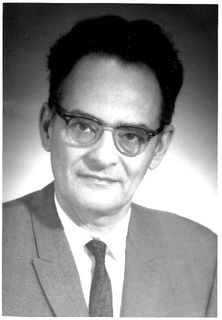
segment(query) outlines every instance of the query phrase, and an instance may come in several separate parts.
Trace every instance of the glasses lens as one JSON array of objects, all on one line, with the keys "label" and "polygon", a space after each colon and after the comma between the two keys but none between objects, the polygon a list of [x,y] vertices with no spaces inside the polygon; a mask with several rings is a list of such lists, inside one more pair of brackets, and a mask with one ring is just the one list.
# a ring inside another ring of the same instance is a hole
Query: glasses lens
[{"label": "glasses lens", "polygon": [[140,153],[146,148],[148,141],[146,132],[143,129],[126,127],[118,127],[116,131],[116,142],[120,150],[121,151],[127,155],[132,156],[134,156]]},{"label": "glasses lens", "polygon": [[67,130],[68,130],[68,137],[70,142],[76,146],[88,146],[96,140],[98,131],[99,131],[99,124],[98,124],[93,120],[88,119],[80,117],[77,117],[70,120]]}]

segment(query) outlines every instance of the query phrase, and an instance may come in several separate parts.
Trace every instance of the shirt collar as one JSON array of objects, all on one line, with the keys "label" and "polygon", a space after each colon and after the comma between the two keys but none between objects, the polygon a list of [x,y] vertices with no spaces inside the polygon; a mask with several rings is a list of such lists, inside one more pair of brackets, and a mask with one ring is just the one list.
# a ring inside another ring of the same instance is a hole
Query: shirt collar
[{"label": "shirt collar", "polygon": [[64,211],[61,207],[57,200],[56,195],[54,197],[55,201],[55,205],[60,219],[66,235],[69,241],[76,240],[75,242],[79,249],[81,250],[88,242],[94,238],[103,241],[107,246],[107,254],[117,261],[121,261],[125,257],[126,239],[128,231],[128,227],[131,213],[131,208],[127,213],[116,225],[115,227],[110,230],[106,232],[92,232],[85,228],[76,224]]}]

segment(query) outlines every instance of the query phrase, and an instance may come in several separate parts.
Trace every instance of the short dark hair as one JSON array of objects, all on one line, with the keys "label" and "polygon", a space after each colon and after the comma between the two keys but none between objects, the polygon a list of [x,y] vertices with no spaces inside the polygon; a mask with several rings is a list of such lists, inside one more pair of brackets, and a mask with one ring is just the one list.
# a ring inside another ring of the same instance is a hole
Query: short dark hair
[{"label": "short dark hair", "polygon": [[160,121],[162,126],[171,122],[175,106],[175,101],[183,82],[183,68],[173,44],[158,25],[148,20],[143,20],[129,21],[117,16],[112,15],[87,19],[76,24],[69,33],[60,38],[50,50],[48,57],[48,63],[50,86],[49,98],[48,102],[50,107],[54,108],[61,96],[59,89],[63,81],[68,75],[78,60],[87,55],[92,53],[116,57],[125,63],[144,64],[153,70],[158,80],[162,92],[163,100],[162,110]]}]

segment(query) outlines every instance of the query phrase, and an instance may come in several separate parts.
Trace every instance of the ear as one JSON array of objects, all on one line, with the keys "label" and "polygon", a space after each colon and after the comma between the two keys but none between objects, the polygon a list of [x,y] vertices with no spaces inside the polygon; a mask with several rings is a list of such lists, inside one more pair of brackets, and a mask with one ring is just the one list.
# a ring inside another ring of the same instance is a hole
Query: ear
[{"label": "ear", "polygon": [[52,112],[49,107],[47,103],[44,103],[41,108],[40,112],[39,121],[39,126],[41,141],[43,147],[46,151],[50,151],[51,144],[52,124]]},{"label": "ear", "polygon": [[173,125],[167,125],[166,127],[165,125],[163,132],[159,134],[157,143],[156,147],[154,151],[153,157],[149,167],[152,170],[156,168],[160,163],[165,155],[167,151],[173,136],[174,130],[174,129]]}]

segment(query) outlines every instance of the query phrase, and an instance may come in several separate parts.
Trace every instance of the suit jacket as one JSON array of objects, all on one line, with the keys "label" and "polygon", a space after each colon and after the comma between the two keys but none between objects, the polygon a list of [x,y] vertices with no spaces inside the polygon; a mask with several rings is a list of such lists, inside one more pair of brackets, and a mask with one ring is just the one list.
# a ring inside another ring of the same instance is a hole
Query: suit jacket
[{"label": "suit jacket", "polygon": [[[126,245],[126,262],[121,311],[121,316],[135,317],[206,316],[216,316],[216,236],[208,229],[196,223],[173,214],[146,209],[137,205],[133,204]],[[42,190],[6,204],[4,212],[3,227],[3,315],[18,316],[88,316],[88,312],[81,286],[80,280],[74,260],[55,207],[53,183]]]}]

